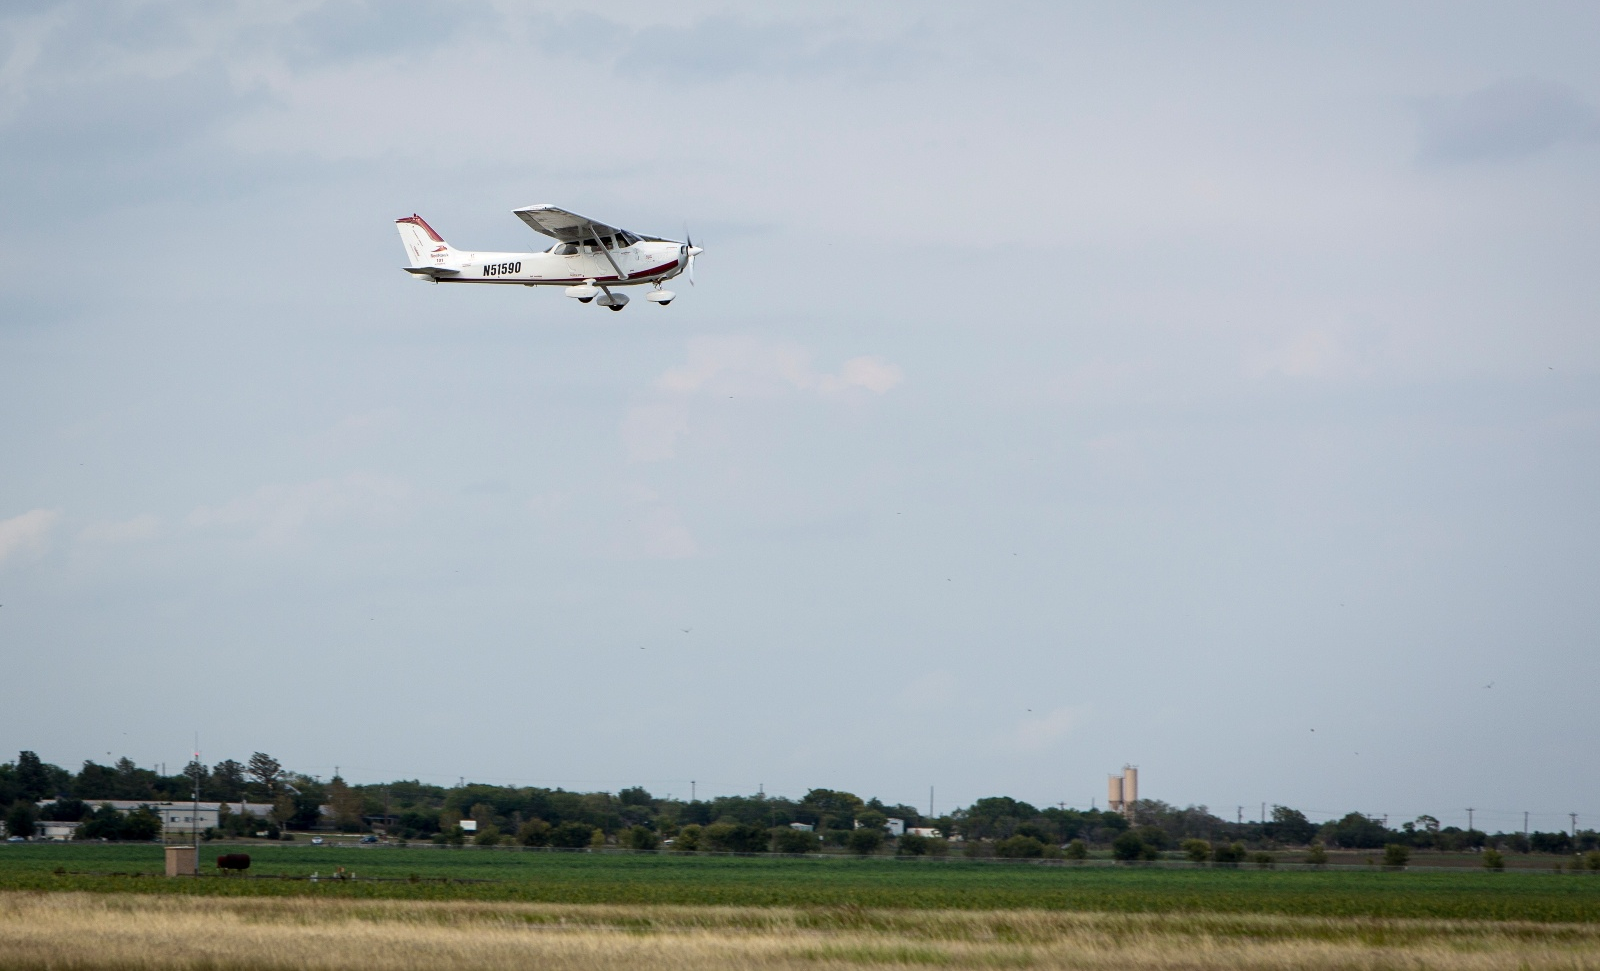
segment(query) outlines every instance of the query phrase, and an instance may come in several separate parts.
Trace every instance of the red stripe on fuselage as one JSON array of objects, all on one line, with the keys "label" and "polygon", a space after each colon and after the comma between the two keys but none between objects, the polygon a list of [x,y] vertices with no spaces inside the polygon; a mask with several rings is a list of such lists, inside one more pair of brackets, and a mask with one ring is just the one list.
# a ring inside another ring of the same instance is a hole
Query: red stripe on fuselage
[{"label": "red stripe on fuselage", "polygon": [[565,285],[580,284],[590,279],[597,283],[619,283],[626,285],[648,280],[664,274],[678,266],[678,260],[674,260],[666,264],[630,275],[626,281],[617,276],[549,279],[529,279],[461,276],[439,278],[439,282],[493,283],[519,285]]}]

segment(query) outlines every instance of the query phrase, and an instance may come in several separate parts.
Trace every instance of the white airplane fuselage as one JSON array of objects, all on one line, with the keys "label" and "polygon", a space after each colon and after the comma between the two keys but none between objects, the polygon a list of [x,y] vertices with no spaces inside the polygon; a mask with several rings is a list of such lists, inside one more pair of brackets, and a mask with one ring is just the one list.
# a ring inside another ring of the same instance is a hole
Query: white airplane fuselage
[{"label": "white airplane fuselage", "polygon": [[564,255],[554,252],[466,252],[450,250],[430,261],[436,267],[458,270],[457,275],[440,275],[437,279],[442,282],[569,286],[591,281],[609,286],[625,286],[661,282],[682,273],[682,245],[675,242],[642,241],[621,249],[609,249],[610,261],[595,247],[556,247],[577,249],[573,254]]}]

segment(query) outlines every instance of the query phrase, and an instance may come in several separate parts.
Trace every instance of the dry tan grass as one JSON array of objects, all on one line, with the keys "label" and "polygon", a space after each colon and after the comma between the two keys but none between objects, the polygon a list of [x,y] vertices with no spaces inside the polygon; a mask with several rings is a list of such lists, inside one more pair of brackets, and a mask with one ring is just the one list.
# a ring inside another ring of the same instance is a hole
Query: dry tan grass
[{"label": "dry tan grass", "polygon": [[1118,969],[1144,968],[1180,971],[1219,969],[1482,969],[1600,969],[1600,928],[1589,926],[1208,915],[1122,915],[1019,911],[989,912],[586,906],[74,894],[0,893],[0,967],[7,969],[233,971],[352,969],[427,971],[455,967],[484,971],[536,968],[557,971],[736,968],[767,969],[893,967]]}]

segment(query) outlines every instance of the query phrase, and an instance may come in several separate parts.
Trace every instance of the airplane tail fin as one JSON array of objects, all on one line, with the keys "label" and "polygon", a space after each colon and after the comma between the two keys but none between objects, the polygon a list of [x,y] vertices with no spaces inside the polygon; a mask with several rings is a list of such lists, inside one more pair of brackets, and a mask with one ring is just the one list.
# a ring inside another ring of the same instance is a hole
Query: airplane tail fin
[{"label": "airplane tail fin", "polygon": [[396,219],[396,225],[412,267],[436,266],[449,260],[453,249],[418,214]]}]

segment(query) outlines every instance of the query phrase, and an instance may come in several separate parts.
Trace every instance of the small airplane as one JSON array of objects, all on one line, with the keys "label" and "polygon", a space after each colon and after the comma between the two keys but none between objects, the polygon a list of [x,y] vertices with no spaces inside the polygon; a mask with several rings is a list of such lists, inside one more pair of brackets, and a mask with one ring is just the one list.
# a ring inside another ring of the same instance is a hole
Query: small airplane
[{"label": "small airplane", "polygon": [[438,283],[479,283],[533,286],[564,286],[566,295],[586,304],[593,302],[619,312],[630,299],[613,288],[650,284],[652,288],[644,299],[666,307],[677,295],[663,288],[663,282],[687,272],[692,285],[694,257],[704,251],[690,240],[680,241],[632,233],[550,205],[532,205],[512,211],[532,229],[557,241],[546,251],[522,253],[480,253],[454,249],[417,214],[395,220],[411,265],[403,269],[417,278]]}]

